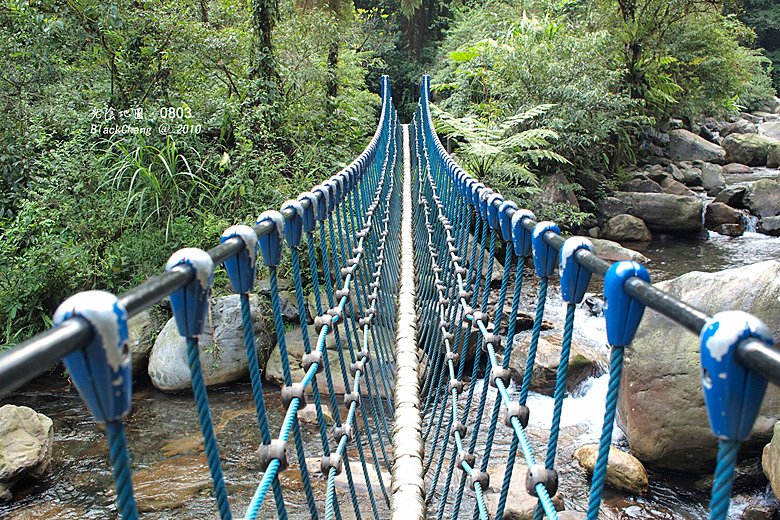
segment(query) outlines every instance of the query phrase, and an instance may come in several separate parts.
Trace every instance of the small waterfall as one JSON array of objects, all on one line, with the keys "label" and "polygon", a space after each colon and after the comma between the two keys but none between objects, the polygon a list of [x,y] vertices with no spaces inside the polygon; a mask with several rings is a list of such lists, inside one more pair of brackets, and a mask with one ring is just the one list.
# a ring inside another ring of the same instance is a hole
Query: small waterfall
[{"label": "small waterfall", "polygon": [[740,220],[744,228],[746,233],[757,233],[757,227],[758,217],[752,215],[747,212],[740,212]]}]

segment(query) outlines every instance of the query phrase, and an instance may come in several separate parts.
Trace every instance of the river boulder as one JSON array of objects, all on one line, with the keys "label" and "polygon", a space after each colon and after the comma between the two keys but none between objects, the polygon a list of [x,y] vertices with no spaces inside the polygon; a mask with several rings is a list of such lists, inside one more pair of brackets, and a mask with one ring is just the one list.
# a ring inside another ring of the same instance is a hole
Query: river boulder
[{"label": "river boulder", "polygon": [[733,208],[745,209],[744,198],[747,188],[745,185],[736,185],[734,186],[728,186],[715,197],[715,202],[723,203]]},{"label": "river boulder", "polygon": [[776,121],[766,121],[758,125],[758,133],[776,141],[780,141],[780,122]]},{"label": "river boulder", "polygon": [[662,193],[663,191],[662,187],[655,181],[643,175],[633,178],[623,184],[624,191],[650,193]]},{"label": "river boulder", "polygon": [[764,447],[762,455],[762,466],[764,473],[769,481],[776,498],[780,499],[780,422],[776,422],[774,426],[771,441]]},{"label": "river boulder", "polygon": [[723,224],[737,224],[741,223],[740,214],[738,211],[723,203],[719,202],[713,202],[707,206],[705,217],[705,228],[712,230]]},{"label": "river boulder", "polygon": [[[539,338],[531,384],[531,390],[547,395],[553,395],[555,387],[558,367],[560,363],[560,357],[562,338],[557,335],[549,335]],[[567,391],[573,391],[584,381],[590,377],[596,377],[605,373],[607,365],[606,356],[602,353],[573,341],[571,348],[567,381]],[[509,364],[512,379],[518,384],[522,381],[524,369],[531,338],[529,334],[524,337],[516,336]]]},{"label": "river boulder", "polygon": [[[239,294],[212,299],[209,320],[199,342],[200,359],[204,378],[207,386],[215,386],[241,380],[248,374],[248,365],[243,338],[243,330]],[[148,373],[154,386],[162,391],[183,391],[192,388],[185,341],[179,334],[173,317],[166,324],[157,337],[149,359]],[[259,357],[260,367],[264,364],[275,342],[275,335],[272,321],[263,310],[259,297],[253,295],[249,297],[255,338],[255,347]]]},{"label": "river boulder", "polygon": [[677,129],[669,133],[670,140],[668,148],[669,155],[673,162],[699,160],[720,164],[724,163],[726,156],[724,149],[685,129]]},{"label": "river boulder", "polygon": [[720,135],[724,138],[731,134],[753,134],[758,133],[758,126],[754,123],[740,118],[733,122],[724,124],[720,129]]},{"label": "river boulder", "polygon": [[720,165],[709,163],[694,163],[701,171],[702,180],[701,184],[710,196],[715,196],[726,186],[724,177],[722,173],[722,168]]},{"label": "river boulder", "polygon": [[743,164],[737,163],[730,163],[723,166],[722,171],[723,175],[742,174],[749,174],[753,171],[751,167]]},{"label": "river boulder", "polygon": [[627,208],[627,213],[643,220],[649,229],[655,232],[681,236],[694,236],[699,234],[703,225],[703,203],[700,198],[689,196],[679,196],[662,193],[633,193],[619,192],[615,195]]},{"label": "river boulder", "polygon": [[[710,430],[704,405],[700,376],[699,337],[648,308],[645,313],[632,346],[627,349],[618,405],[618,421],[628,440],[632,453],[645,464],[690,473],[703,473],[713,469],[717,448],[717,443]],[[723,310],[740,309],[755,315],[766,322],[775,337],[780,337],[780,322],[776,319],[780,308],[780,261],[767,261],[749,266],[712,273],[692,272],[654,286],[710,314]],[[770,385],[747,447],[763,446],[769,439],[775,422],[780,415],[780,389]]]},{"label": "river boulder", "polygon": [[612,261],[632,260],[644,264],[649,263],[651,260],[639,252],[622,246],[618,243],[610,240],[592,238],[591,241],[593,245],[596,255],[605,260]]},{"label": "river boulder", "polygon": [[142,311],[128,320],[128,344],[131,355],[133,375],[137,376],[146,372],[147,368],[149,355],[154,344],[154,335],[160,326],[149,308]]},{"label": "river boulder", "polygon": [[636,217],[626,214],[620,214],[608,220],[602,229],[599,236],[609,240],[621,242],[625,241],[632,242],[649,242],[652,238],[652,234],[643,221]]},{"label": "river boulder", "polygon": [[[642,495],[648,491],[649,485],[648,476],[644,467],[640,461],[630,454],[611,446],[607,468],[606,483],[613,488],[633,494]],[[578,447],[573,456],[588,473],[592,474],[595,467],[599,448],[598,444],[589,444]]]},{"label": "river boulder", "polygon": [[0,501],[8,500],[12,498],[10,490],[17,481],[28,478],[39,479],[44,475],[50,466],[53,443],[53,423],[50,418],[28,407],[6,404],[0,408]]},{"label": "river boulder", "polygon": [[683,183],[676,180],[670,177],[666,177],[660,181],[660,185],[664,193],[675,195],[690,196],[694,196],[694,193],[686,187]]},{"label": "river boulder", "polygon": [[773,217],[765,217],[760,220],[757,227],[757,232],[772,236],[780,236],[780,216],[775,216]]},{"label": "river boulder", "polygon": [[732,162],[741,163],[750,166],[762,166],[766,165],[768,155],[771,149],[778,144],[777,141],[763,135],[755,134],[731,134],[723,140],[723,147],[726,151],[726,158],[728,162]]},{"label": "river boulder", "polygon": [[744,203],[751,213],[760,217],[770,217],[780,215],[780,181],[769,179],[760,179],[749,186],[745,192]]}]

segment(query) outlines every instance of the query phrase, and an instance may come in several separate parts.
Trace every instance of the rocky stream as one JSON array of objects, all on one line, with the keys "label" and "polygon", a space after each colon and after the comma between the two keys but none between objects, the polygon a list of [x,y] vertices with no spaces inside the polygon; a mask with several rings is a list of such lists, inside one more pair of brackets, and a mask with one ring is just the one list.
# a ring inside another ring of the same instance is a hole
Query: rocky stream
[{"label": "rocky stream", "polygon": [[[667,131],[648,134],[645,166],[635,170],[620,189],[596,202],[573,201],[596,216],[581,231],[593,237],[598,254],[611,260],[634,259],[646,262],[654,281],[673,294],[710,312],[724,308],[743,308],[768,322],[776,338],[780,338],[780,125],[779,115],[769,112],[743,115],[727,123],[705,121],[693,133],[673,121]],[[627,357],[615,442],[615,459],[623,463],[625,475],[610,481],[602,513],[608,519],[705,519],[714,442],[706,425],[698,379],[698,339],[653,312],[648,312]],[[0,402],[0,419],[0,452],[18,440],[27,446],[26,459],[0,454],[0,518],[12,520],[116,518],[105,437],[64,375],[57,370]],[[139,506],[146,519],[216,518],[204,456],[182,347],[171,322],[164,325],[157,313],[144,313],[131,324],[137,380],[127,427]],[[202,358],[214,417],[234,514],[240,515],[252,496],[258,478],[255,454],[259,438],[239,329],[236,297],[221,297],[212,302],[211,336],[203,347]],[[561,480],[559,502],[569,510],[585,510],[590,479],[578,461],[588,459],[587,444],[596,442],[600,432],[606,384],[607,349],[598,282],[592,282],[592,296],[577,310],[574,352],[558,457]],[[780,390],[772,388],[739,468],[730,518],[755,520],[779,517],[775,492],[780,493],[780,432],[767,448],[780,413]],[[563,303],[556,287],[549,298],[530,406],[529,436],[541,453],[552,413],[552,390],[563,319]],[[273,430],[282,422],[283,410],[277,394],[281,371],[270,324],[260,311],[267,302],[267,285],[253,301],[259,355],[266,363],[267,398]],[[292,469],[283,474],[288,508],[293,518],[308,518],[299,473]],[[292,327],[298,312],[289,293],[283,293],[294,369],[299,369],[302,350],[300,330]],[[522,366],[530,332],[530,314],[519,317],[512,366]],[[321,449],[309,408],[301,414],[307,453],[316,463]],[[530,502],[520,477],[514,479],[510,508],[516,518],[526,518]],[[509,431],[500,427],[491,460],[503,461],[510,443]],[[491,465],[491,486],[486,497],[494,503],[504,467],[498,462]],[[523,310],[533,312],[537,286],[527,282],[523,294]],[[314,476],[318,501],[324,498],[324,479]],[[569,197],[550,188],[545,192],[552,200]],[[464,507],[470,517],[474,498],[467,497]],[[268,503],[260,517],[276,516]],[[336,381],[336,393],[343,393],[343,382]],[[31,407],[39,415],[14,406]]]}]

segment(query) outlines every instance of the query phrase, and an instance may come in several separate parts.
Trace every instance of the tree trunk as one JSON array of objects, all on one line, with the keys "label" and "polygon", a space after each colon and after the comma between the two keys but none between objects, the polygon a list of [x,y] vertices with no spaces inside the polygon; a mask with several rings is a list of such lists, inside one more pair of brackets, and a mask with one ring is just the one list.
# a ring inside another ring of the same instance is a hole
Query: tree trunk
[{"label": "tree trunk", "polygon": [[254,0],[253,7],[253,16],[257,41],[256,57],[252,77],[263,79],[270,82],[278,79],[273,57],[272,40],[271,38],[276,19],[276,0]]},{"label": "tree trunk", "polygon": [[201,22],[204,24],[208,24],[209,20],[208,19],[209,14],[208,11],[208,7],[207,0],[199,0],[199,5],[201,18]]}]

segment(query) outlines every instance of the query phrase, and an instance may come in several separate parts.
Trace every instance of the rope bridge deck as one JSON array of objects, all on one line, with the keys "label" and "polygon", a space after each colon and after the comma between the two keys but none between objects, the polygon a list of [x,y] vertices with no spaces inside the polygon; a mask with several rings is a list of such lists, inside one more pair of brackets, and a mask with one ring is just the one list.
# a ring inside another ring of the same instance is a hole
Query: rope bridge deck
[{"label": "rope bridge deck", "polygon": [[[737,453],[752,428],[767,382],[780,383],[780,356],[765,325],[745,312],[727,311],[710,316],[651,286],[648,271],[634,262],[607,263],[594,255],[588,239],[562,237],[554,222],[536,222],[534,216],[464,172],[445,151],[434,130],[429,107],[430,78],[424,77],[417,111],[410,125],[399,125],[386,76],[382,80],[382,110],[377,130],[364,152],[344,170],[274,211],[263,211],[254,227],[239,225],[228,228],[212,251],[184,248],[170,257],[165,273],[118,297],[102,291],[86,291],[68,299],[55,312],[53,328],[0,356],[0,395],[6,395],[62,360],[92,414],[106,426],[119,515],[125,519],[139,518],[131,480],[132,466],[122,421],[131,408],[132,378],[126,319],[169,295],[179,334],[185,338],[195,404],[212,479],[215,508],[222,520],[236,516],[226,486],[199,356],[198,339],[204,330],[215,266],[222,263],[241,302],[244,337],[261,446],[256,456],[260,470],[257,487],[241,518],[253,519],[275,508],[277,518],[287,518],[286,495],[278,475],[292,465],[298,468],[310,518],[386,518],[503,517],[512,478],[525,480],[527,492],[538,499],[534,517],[597,519],[605,480],[625,348],[629,346],[647,305],[701,337],[702,382],[710,423],[719,445],[709,518],[726,519]],[[558,513],[552,500],[558,489],[556,458],[576,307],[582,300],[593,275],[604,276],[605,314],[610,351],[609,382],[600,443],[586,514]],[[533,446],[526,431],[531,411],[527,405],[549,284],[557,269],[567,308],[547,447]],[[274,322],[285,382],[280,391],[286,411],[281,425],[269,422],[248,301],[260,268],[268,270]],[[528,257],[539,280],[538,300],[518,400],[510,397],[510,360]],[[294,382],[287,349],[276,273],[284,255],[289,255],[304,347],[302,380]],[[296,414],[310,396],[316,408],[320,453],[306,453]],[[489,512],[485,499],[490,464],[506,465],[496,510]],[[496,256],[502,248],[504,268],[494,317],[488,314],[490,287]],[[490,458],[498,427],[506,428],[513,435],[507,456]],[[316,299],[315,337],[309,337],[303,294],[310,285]],[[325,378],[335,425],[327,429],[316,378]],[[326,493],[316,493],[306,462],[318,455]],[[342,375],[348,389],[340,403],[334,390],[333,371]],[[478,336],[474,359],[468,375],[467,350],[472,330]],[[528,468],[527,475],[512,475],[518,449]],[[337,364],[330,363],[326,336],[334,335]],[[368,500],[357,491],[353,471],[361,472]],[[348,490],[337,491],[336,478],[344,472]],[[474,498],[473,511],[466,511],[466,489]],[[497,392],[492,409],[487,407],[491,387]],[[382,467],[392,472],[392,482],[383,480]],[[497,333],[506,319],[506,337]]]}]

